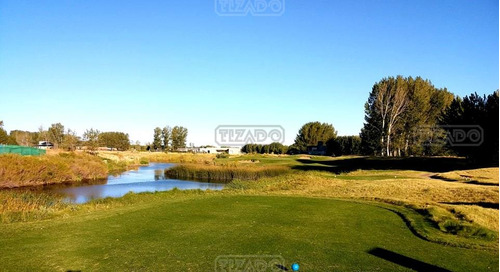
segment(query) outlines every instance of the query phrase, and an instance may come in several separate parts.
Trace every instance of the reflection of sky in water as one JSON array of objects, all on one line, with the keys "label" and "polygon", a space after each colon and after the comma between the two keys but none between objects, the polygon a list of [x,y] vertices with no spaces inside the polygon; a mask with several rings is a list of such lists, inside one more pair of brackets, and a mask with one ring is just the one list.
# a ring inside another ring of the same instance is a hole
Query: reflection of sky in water
[{"label": "reflection of sky in water", "polygon": [[219,183],[212,183],[171,179],[166,179],[163,170],[172,166],[174,164],[158,163],[152,163],[148,166],[141,166],[138,170],[128,171],[119,176],[109,176],[107,184],[70,187],[59,189],[53,191],[66,195],[71,202],[79,203],[83,203],[93,199],[109,197],[120,197],[131,191],[137,193],[144,192],[165,191],[177,188],[182,190],[195,189],[202,189],[221,190],[224,185]]}]

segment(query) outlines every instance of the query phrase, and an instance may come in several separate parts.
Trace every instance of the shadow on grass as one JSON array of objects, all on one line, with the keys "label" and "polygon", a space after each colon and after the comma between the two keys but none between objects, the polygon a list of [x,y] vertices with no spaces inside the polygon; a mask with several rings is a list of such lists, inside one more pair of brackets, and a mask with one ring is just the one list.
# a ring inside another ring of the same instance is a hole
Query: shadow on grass
[{"label": "shadow on grass", "polygon": [[[499,186],[499,184],[490,183],[477,181],[478,180],[471,180],[467,181],[461,183],[476,185],[489,186]],[[437,179],[449,182],[459,182],[460,180],[449,178],[444,177],[437,175],[433,175],[429,178]]]},{"label": "shadow on grass", "polygon": [[337,174],[359,170],[410,170],[434,172],[447,172],[457,170],[462,170],[473,169],[481,167],[487,167],[492,165],[480,165],[468,163],[467,159],[461,158],[424,157],[398,158],[364,157],[357,158],[352,158],[333,160],[297,159],[303,165],[298,165],[291,168],[295,169],[307,171],[311,170],[332,172]]},{"label": "shadow on grass", "polygon": [[477,206],[481,206],[479,207],[494,209],[499,210],[499,203],[485,202],[438,202],[442,204],[455,205],[462,205]]},{"label": "shadow on grass", "polygon": [[280,264],[276,264],[276,268],[277,268],[283,271],[289,271],[288,268]]},{"label": "shadow on grass", "polygon": [[376,247],[367,252],[372,255],[391,262],[410,269],[417,271],[424,271],[445,272],[451,271],[431,264],[430,264],[402,255],[392,251],[387,250],[382,248]]}]

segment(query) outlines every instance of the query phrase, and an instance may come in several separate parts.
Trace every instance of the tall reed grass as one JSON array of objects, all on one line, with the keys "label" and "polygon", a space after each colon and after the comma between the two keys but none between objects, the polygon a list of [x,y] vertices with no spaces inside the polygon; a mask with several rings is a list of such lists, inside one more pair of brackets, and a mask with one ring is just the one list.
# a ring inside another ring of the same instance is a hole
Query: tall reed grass
[{"label": "tall reed grass", "polygon": [[264,177],[275,177],[286,173],[290,171],[289,167],[279,166],[268,166],[270,165],[256,167],[251,165],[250,166],[232,165],[211,165],[207,164],[203,165],[197,164],[183,164],[165,170],[165,175],[170,178],[183,179],[189,179],[211,181],[223,181],[228,182],[235,179],[244,180],[257,180]]},{"label": "tall reed grass", "polygon": [[105,163],[98,157],[82,153],[63,153],[55,155],[49,155],[37,157],[27,156],[22,156],[15,154],[10,154],[0,155],[0,188],[8,188],[39,185],[62,183],[66,182],[92,180],[107,178],[108,173],[108,169]]},{"label": "tall reed grass", "polygon": [[71,210],[72,205],[63,201],[62,198],[47,193],[39,192],[34,192],[26,190],[0,190],[0,223],[8,223],[35,220],[46,219],[66,210]]}]

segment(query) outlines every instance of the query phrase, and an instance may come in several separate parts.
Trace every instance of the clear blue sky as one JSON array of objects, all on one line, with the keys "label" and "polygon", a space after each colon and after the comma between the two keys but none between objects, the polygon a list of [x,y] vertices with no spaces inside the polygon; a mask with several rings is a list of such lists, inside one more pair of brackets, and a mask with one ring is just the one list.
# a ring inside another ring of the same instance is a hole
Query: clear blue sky
[{"label": "clear blue sky", "polygon": [[188,141],[197,144],[213,144],[215,126],[227,124],[254,125],[258,124],[281,125],[286,129],[286,143],[291,144],[300,126],[309,121],[331,122],[341,135],[358,134],[363,123],[363,106],[374,83],[387,75],[421,76],[431,80],[436,87],[446,87],[452,92],[461,96],[474,92],[482,94],[494,92],[499,86],[499,36],[498,0],[382,1],[287,0],[284,15],[272,17],[219,17],[214,10],[214,0],[152,1],[69,0],[53,1],[0,0],[0,120],[4,120],[6,130],[18,129],[36,131],[41,124],[46,128],[53,123],[59,122],[81,134],[90,127],[105,131],[121,131],[129,133],[131,140],[151,141],[154,127],[181,125],[189,129]]}]

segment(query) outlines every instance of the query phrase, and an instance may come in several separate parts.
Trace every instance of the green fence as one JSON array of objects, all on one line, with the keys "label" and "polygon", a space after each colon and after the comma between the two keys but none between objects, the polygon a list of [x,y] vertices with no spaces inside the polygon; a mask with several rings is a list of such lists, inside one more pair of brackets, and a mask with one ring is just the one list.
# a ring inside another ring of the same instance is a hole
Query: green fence
[{"label": "green fence", "polygon": [[46,150],[30,147],[11,145],[0,145],[0,154],[13,153],[23,155],[32,155],[36,156],[46,154]]}]

